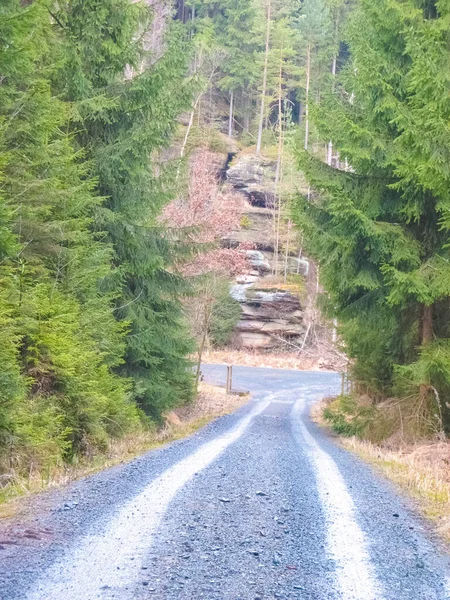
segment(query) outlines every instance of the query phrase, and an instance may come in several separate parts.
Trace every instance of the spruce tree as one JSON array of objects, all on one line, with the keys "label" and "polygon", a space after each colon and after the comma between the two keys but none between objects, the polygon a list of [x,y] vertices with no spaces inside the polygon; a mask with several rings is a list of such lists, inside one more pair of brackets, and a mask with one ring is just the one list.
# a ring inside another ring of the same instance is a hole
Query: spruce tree
[{"label": "spruce tree", "polygon": [[254,5],[250,2],[246,3],[238,0],[228,0],[223,5],[219,15],[215,20],[215,29],[218,43],[225,49],[227,56],[223,66],[223,76],[219,83],[220,88],[229,92],[230,96],[229,134],[232,135],[234,123],[233,105],[236,105],[236,95],[240,91],[241,99],[241,107],[237,113],[245,123],[248,118],[248,114],[250,107],[253,87],[257,79],[258,73],[257,64],[254,59],[258,46],[258,37],[255,28],[255,21],[256,13]]},{"label": "spruce tree", "polygon": [[[0,61],[2,81],[0,88],[0,132],[1,172],[0,193],[5,220],[1,228],[0,251],[2,255],[0,300],[2,319],[1,369],[2,399],[2,441],[17,450],[16,454],[38,467],[40,463],[105,446],[110,435],[119,435],[138,420],[136,410],[129,402],[126,383],[111,371],[121,363],[123,352],[123,326],[115,320],[112,311],[113,295],[100,293],[98,282],[110,273],[111,249],[92,234],[91,227],[94,210],[101,200],[92,193],[94,184],[82,159],[82,152],[74,149],[69,129],[72,108],[52,93],[52,81],[61,57],[58,42],[53,35],[48,2],[41,0],[26,4],[16,0],[8,0],[0,7]],[[30,466],[17,463],[17,469]]]},{"label": "spruce tree", "polygon": [[450,109],[449,86],[449,11],[447,3],[384,0],[374,3],[369,0],[360,0],[351,18],[347,33],[350,59],[338,77],[335,92],[313,111],[315,121],[325,141],[331,138],[350,166],[346,172],[332,169],[312,155],[302,155],[301,164],[317,193],[310,202],[298,202],[297,219],[306,232],[310,250],[321,263],[321,277],[328,294],[328,312],[338,318],[349,355],[356,360],[354,375],[376,392],[388,394],[408,389],[440,399],[440,411],[445,415],[450,397],[449,326],[450,311],[448,301],[450,280],[448,240],[449,156],[448,118]]},{"label": "spruce tree", "polygon": [[192,376],[188,357],[192,344],[183,321],[181,298],[186,292],[185,284],[174,268],[180,249],[158,222],[161,209],[173,197],[174,189],[170,169],[164,169],[157,154],[169,144],[177,123],[177,115],[189,106],[191,90],[184,80],[189,53],[182,31],[174,26],[166,37],[161,55],[155,60],[152,49],[147,50],[145,40],[151,26],[149,9],[138,3],[131,3],[127,0],[73,0],[59,6],[55,14],[55,25],[66,49],[66,59],[58,78],[59,90],[78,109],[79,121],[76,125],[76,137],[80,147],[86,148],[93,174],[98,180],[97,193],[107,199],[98,213],[97,227],[105,231],[114,248],[114,263],[121,293],[115,310],[116,317],[129,323],[126,357],[120,372],[132,379],[135,398],[150,415],[158,416],[164,409],[191,398]]}]

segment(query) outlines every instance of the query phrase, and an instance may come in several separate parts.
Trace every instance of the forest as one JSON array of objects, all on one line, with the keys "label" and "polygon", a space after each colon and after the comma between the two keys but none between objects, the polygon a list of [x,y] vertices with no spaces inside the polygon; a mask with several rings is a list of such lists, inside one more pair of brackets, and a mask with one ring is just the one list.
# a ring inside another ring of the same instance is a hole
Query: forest
[{"label": "forest", "polygon": [[[339,348],[348,358],[352,390],[371,401],[337,408],[331,417],[342,430],[350,423],[342,409],[352,411],[352,432],[365,426],[378,405],[391,398],[408,406],[409,423],[419,419],[428,432],[450,431],[450,4],[448,0],[188,0],[169,1],[91,0],[2,0],[0,11],[0,473],[7,478],[102,453],[111,441],[161,424],[164,411],[194,401],[198,383],[197,354],[200,358],[206,335],[223,344],[240,314],[228,293],[230,277],[246,269],[245,247],[221,248],[222,236],[244,223],[238,199],[205,168],[216,160],[214,152],[235,143],[243,153],[272,158],[276,166],[273,195],[279,226],[293,227],[300,244],[320,268],[320,308],[335,329]],[[290,252],[277,232],[276,253]],[[393,416],[386,428],[399,426]]]}]

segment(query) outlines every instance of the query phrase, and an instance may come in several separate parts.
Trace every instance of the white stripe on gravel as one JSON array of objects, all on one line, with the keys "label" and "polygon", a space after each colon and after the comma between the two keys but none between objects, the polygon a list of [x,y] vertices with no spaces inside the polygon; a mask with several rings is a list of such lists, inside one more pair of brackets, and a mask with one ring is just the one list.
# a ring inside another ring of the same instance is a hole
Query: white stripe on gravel
[{"label": "white stripe on gravel", "polygon": [[354,504],[336,464],[332,459],[318,444],[302,422],[302,415],[305,405],[304,400],[298,400],[295,404],[292,412],[294,433],[302,447],[306,447],[306,451],[315,471],[320,500],[326,521],[327,539],[328,550],[336,565],[335,577],[342,596],[346,600],[382,600],[382,595],[374,575],[367,548],[367,543],[365,535],[356,522]]},{"label": "white stripe on gravel", "polygon": [[32,591],[26,596],[27,600],[59,600],[130,599],[134,597],[134,586],[148,579],[148,589],[152,587],[150,572],[142,570],[143,560],[151,545],[151,538],[158,527],[171,501],[179,490],[197,474],[211,464],[226,448],[239,439],[251,423],[252,419],[263,411],[270,404],[270,396],[264,401],[258,402],[253,410],[239,421],[237,425],[228,432],[205,444],[192,454],[167,470],[120,510],[102,533],[84,537],[77,548],[68,553],[48,570]]}]

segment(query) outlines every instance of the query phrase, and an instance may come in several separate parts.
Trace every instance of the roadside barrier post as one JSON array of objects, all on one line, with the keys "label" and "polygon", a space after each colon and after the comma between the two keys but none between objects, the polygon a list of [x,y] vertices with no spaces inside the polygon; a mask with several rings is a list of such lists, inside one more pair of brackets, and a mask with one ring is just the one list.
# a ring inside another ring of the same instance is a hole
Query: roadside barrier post
[{"label": "roadside barrier post", "polygon": [[231,393],[232,387],[232,365],[228,364],[227,365],[227,374],[226,387],[226,391],[227,393]]}]

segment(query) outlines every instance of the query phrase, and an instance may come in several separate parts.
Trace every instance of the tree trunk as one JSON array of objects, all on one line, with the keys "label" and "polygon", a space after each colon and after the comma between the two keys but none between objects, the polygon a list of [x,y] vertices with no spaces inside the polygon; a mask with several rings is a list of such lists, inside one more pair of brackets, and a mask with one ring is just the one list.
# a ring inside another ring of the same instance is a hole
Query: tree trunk
[{"label": "tree trunk", "polygon": [[184,0],[180,0],[179,4],[178,5],[178,20],[181,22],[183,22],[184,12]]},{"label": "tree trunk", "polygon": [[263,127],[264,123],[265,103],[265,98],[267,86],[268,62],[270,43],[271,12],[271,0],[269,0],[267,7],[267,19],[266,36],[265,57],[264,62],[263,83],[261,99],[260,114],[258,132],[256,150],[256,155],[259,156],[261,151],[262,135]]},{"label": "tree trunk", "polygon": [[290,236],[291,232],[292,224],[291,220],[289,218],[288,223],[287,236],[285,254],[284,275],[284,280],[285,284],[287,282],[287,278],[289,265],[288,260],[289,262],[290,240]]},{"label": "tree trunk", "polygon": [[[189,136],[191,129],[193,125],[195,114],[197,107],[201,102],[204,91],[203,89],[198,95],[196,99],[192,108],[188,125],[184,139],[182,145],[180,153],[180,158],[183,158]],[[203,60],[203,51],[201,50],[197,59],[197,55],[195,55],[194,60],[194,72],[201,67]],[[208,82],[210,86],[213,75],[213,71],[210,76]],[[180,168],[178,166],[177,175],[177,180],[178,180]],[[199,109],[199,116],[200,114],[200,107]]]},{"label": "tree trunk", "polygon": [[249,91],[244,91],[245,95],[245,100],[244,107],[245,105],[244,118],[244,132],[248,133],[250,128],[250,124],[251,102],[251,97],[250,99]]},{"label": "tree trunk", "polygon": [[195,386],[196,393],[198,391],[198,387],[200,376],[200,372],[202,359],[207,339],[209,326],[211,318],[212,308],[213,299],[210,299],[210,304],[208,301],[205,306],[205,311],[203,323],[203,329],[201,339],[198,350],[198,357],[196,369]]},{"label": "tree trunk", "polygon": [[210,86],[209,93],[209,123],[211,127],[213,126],[214,122],[215,113],[214,109],[213,94],[213,88],[214,87]]},{"label": "tree trunk", "polygon": [[234,95],[234,91],[232,90],[231,89],[230,96],[229,116],[228,133],[228,134],[231,139],[233,136],[233,109]]},{"label": "tree trunk", "polygon": [[[336,65],[337,67],[337,57],[336,54],[333,58],[332,67],[332,91],[334,91],[335,87]],[[332,140],[330,140],[328,144],[327,159],[327,164],[332,167],[332,151],[333,147]]]},{"label": "tree trunk", "polygon": [[425,345],[433,341],[434,337],[433,328],[433,305],[429,306],[423,305],[422,312],[422,345]]},{"label": "tree trunk", "polygon": [[304,145],[306,151],[308,149],[309,135],[309,101],[310,79],[311,57],[311,44],[308,44],[307,51],[306,79],[306,84],[305,107],[305,140]]},{"label": "tree trunk", "polygon": [[331,139],[328,144],[327,153],[327,162],[328,166],[332,166],[332,155],[333,145]]},{"label": "tree trunk", "polygon": [[279,187],[282,171],[283,147],[283,116],[282,93],[283,55],[280,50],[279,78],[278,93],[278,136],[279,134],[278,142],[277,163],[275,177],[275,186],[274,195],[276,200],[278,196],[276,224],[275,249],[274,261],[275,271],[275,275],[278,275],[279,252],[280,236],[281,213],[282,207],[281,195],[279,192]]},{"label": "tree trunk", "polygon": [[195,391],[197,394],[201,370],[201,366],[202,358],[206,340],[206,332],[207,334],[206,330],[203,334],[201,342],[198,351],[198,357],[196,369],[195,386]]},{"label": "tree trunk", "polygon": [[332,338],[332,342],[335,343],[336,343],[337,339],[337,327],[338,323],[336,318],[334,319],[333,320]]}]

